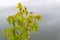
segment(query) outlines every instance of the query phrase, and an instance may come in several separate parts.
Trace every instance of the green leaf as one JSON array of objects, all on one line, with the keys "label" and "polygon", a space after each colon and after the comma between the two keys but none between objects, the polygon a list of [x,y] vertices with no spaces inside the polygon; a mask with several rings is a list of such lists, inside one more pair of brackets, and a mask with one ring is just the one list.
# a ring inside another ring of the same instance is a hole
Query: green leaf
[{"label": "green leaf", "polygon": [[26,11],[26,15],[28,15],[28,11]]},{"label": "green leaf", "polygon": [[9,26],[11,24],[12,16],[9,16],[7,19]]},{"label": "green leaf", "polygon": [[34,32],[37,32],[38,31],[38,27],[37,23],[34,23],[34,29],[33,27]]},{"label": "green leaf", "polygon": [[18,25],[20,25],[20,20],[18,18],[17,23],[18,21]]},{"label": "green leaf", "polygon": [[13,19],[12,21],[12,25],[15,26],[16,21]]}]

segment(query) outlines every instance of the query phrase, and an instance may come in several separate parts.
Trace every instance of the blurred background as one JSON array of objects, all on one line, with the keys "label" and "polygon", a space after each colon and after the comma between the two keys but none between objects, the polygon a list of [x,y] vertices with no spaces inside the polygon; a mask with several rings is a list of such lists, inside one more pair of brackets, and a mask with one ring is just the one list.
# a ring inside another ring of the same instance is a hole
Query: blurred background
[{"label": "blurred background", "polygon": [[40,13],[41,14],[43,18],[42,22],[39,23],[38,21],[39,29],[39,30],[37,34],[36,35],[33,31],[31,34],[31,36],[30,40],[60,40],[60,0],[0,0],[0,40],[7,40],[7,39],[2,37],[2,32],[4,28],[9,27],[7,23],[7,18],[10,14],[11,15],[17,14],[15,13],[19,10],[16,8],[18,2],[22,2],[22,4],[26,6],[30,12]]}]

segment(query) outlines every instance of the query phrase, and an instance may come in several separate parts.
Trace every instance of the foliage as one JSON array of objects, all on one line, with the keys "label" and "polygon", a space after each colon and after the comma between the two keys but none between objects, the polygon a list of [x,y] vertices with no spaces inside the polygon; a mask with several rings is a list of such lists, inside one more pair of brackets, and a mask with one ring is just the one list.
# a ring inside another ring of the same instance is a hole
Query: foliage
[{"label": "foliage", "polygon": [[40,21],[38,20],[42,21],[42,16],[39,14],[32,14],[30,11],[29,13],[26,7],[27,6],[21,6],[23,5],[19,2],[17,6],[17,8],[20,10],[15,14],[17,15],[10,16],[7,18],[8,24],[13,26],[10,27],[5,29],[3,33],[3,35],[7,37],[8,39],[9,40],[29,40],[31,31],[37,32],[38,30],[37,20]]}]

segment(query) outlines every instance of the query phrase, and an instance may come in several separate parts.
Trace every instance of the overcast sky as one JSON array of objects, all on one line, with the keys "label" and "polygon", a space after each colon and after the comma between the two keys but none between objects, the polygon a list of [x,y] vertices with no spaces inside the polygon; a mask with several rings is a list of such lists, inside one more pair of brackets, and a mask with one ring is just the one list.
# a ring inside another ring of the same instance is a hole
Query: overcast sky
[{"label": "overcast sky", "polygon": [[43,21],[37,24],[39,24],[39,30],[38,34],[34,35],[36,34],[31,34],[32,36],[31,35],[31,40],[60,40],[60,0],[0,0],[0,40],[3,40],[2,35],[2,30],[7,27],[8,27],[7,20],[6,20],[9,15],[13,15],[16,14],[17,10],[16,6],[19,1],[22,2],[23,5],[27,6],[28,10],[31,11],[38,13],[40,13],[42,15],[43,19]]}]

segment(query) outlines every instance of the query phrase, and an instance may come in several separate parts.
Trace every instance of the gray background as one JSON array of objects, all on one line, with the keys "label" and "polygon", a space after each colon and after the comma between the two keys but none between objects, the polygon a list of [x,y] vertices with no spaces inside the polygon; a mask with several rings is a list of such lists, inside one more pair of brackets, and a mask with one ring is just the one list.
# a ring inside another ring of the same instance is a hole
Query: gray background
[{"label": "gray background", "polygon": [[4,28],[8,27],[7,20],[6,20],[9,15],[13,15],[16,14],[17,10],[18,11],[16,7],[17,3],[20,1],[21,1],[23,5],[27,6],[28,10],[36,13],[40,13],[42,15],[43,19],[43,21],[39,23],[38,22],[39,28],[39,30],[37,34],[34,34],[34,32],[31,33],[31,39],[29,40],[60,40],[60,0],[0,0],[0,40],[6,40],[6,39],[2,37],[2,32]]}]

